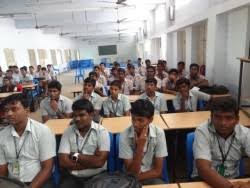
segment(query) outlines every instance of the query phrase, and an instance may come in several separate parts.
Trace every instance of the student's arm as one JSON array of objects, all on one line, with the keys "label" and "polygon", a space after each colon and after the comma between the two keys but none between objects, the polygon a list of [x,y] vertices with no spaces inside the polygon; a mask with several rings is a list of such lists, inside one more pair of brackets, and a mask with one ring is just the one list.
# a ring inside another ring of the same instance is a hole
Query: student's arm
[{"label": "student's arm", "polygon": [[46,116],[42,116],[42,122],[44,123],[48,121],[49,120],[49,116],[47,114]]},{"label": "student's arm", "polygon": [[130,116],[130,112],[131,106],[129,99],[126,95],[124,98],[123,104],[124,106],[124,116]]},{"label": "student's arm", "polygon": [[163,162],[163,158],[154,158],[153,167],[151,170],[144,172],[143,172],[139,174],[138,179],[141,181],[148,179],[159,178],[161,178],[162,170]]},{"label": "student's arm", "polygon": [[45,161],[42,161],[41,164],[41,169],[37,175],[36,175],[32,181],[31,186],[30,184],[30,188],[41,188],[44,184],[45,183],[47,182],[50,177],[52,173],[53,163],[53,158],[49,159]]},{"label": "student's arm", "polygon": [[176,95],[178,93],[176,91],[167,89],[166,87],[163,87],[163,93]]},{"label": "student's arm", "polygon": [[196,159],[195,161],[199,176],[207,183],[211,186],[213,187],[224,188],[231,188],[232,186],[232,184],[226,179],[220,175],[214,170],[212,169],[211,165],[211,161],[206,160],[202,159]]},{"label": "student's arm", "polygon": [[7,177],[8,175],[8,165],[6,164],[2,164],[4,165],[0,165],[0,176],[4,176]]},{"label": "student's arm", "polygon": [[41,101],[40,106],[42,118],[42,122],[44,123],[49,120],[49,116],[47,111],[45,107],[45,102],[44,101],[45,99]]}]

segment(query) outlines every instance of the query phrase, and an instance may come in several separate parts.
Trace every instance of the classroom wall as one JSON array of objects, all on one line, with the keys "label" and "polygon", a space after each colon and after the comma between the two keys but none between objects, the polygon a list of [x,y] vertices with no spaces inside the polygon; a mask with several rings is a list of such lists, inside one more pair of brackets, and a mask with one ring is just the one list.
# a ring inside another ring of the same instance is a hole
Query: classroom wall
[{"label": "classroom wall", "polygon": [[[49,49],[62,49],[60,50],[69,49],[73,49],[77,48],[77,42],[73,40],[62,38],[56,35],[48,35],[43,34],[41,30],[31,29],[20,30],[15,28],[14,20],[10,19],[0,19],[0,64],[4,71],[7,67],[3,50],[5,48],[11,48],[15,49],[15,59],[18,66],[25,66],[23,65],[29,66],[30,64],[27,49],[35,49],[37,62],[39,64],[38,58],[37,49],[46,49],[48,58],[47,64],[53,63],[52,62],[50,53]],[[64,51],[62,57],[65,63]]]}]

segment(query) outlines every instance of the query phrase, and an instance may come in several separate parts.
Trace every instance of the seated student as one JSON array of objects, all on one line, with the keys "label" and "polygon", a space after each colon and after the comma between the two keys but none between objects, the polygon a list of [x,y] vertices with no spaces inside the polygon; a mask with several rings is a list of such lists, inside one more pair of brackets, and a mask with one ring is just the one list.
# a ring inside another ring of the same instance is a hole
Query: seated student
[{"label": "seated student", "polygon": [[[41,65],[37,65],[37,69],[35,73],[35,77],[34,75],[35,78],[40,78],[40,77],[42,73],[42,69]],[[45,69],[46,71],[46,66]]]},{"label": "seated student", "polygon": [[155,78],[157,81],[157,90],[160,90],[162,86],[161,85],[161,80],[159,78],[155,77],[156,71],[155,72],[155,67],[151,66],[148,66],[146,69],[147,73],[146,71],[146,77],[142,77],[140,80],[136,81],[135,86],[135,92],[133,93],[138,94],[140,94],[144,92],[145,90],[145,80],[149,78]]},{"label": "seated student", "polygon": [[101,75],[103,75],[106,79],[107,80],[108,80],[109,74],[109,69],[106,68],[105,63],[101,62],[103,63],[100,63],[100,67]]},{"label": "seated student", "polygon": [[16,86],[12,84],[11,79],[8,77],[4,77],[3,80],[3,85],[4,86],[0,87],[0,91],[1,93],[8,92],[12,92],[17,91],[17,90]]},{"label": "seated student", "polygon": [[119,80],[118,70],[113,67],[111,70],[111,72],[108,79],[108,84],[109,86],[111,82],[115,80]]},{"label": "seated student", "polygon": [[27,68],[28,67],[24,66],[20,68],[21,74],[20,78],[20,82],[25,85],[26,84],[32,84],[33,80],[33,78],[29,73],[28,75]]},{"label": "seated student", "polygon": [[128,74],[126,75],[126,79],[131,80],[133,84],[133,86],[134,88],[136,84],[141,78],[141,76],[140,75],[135,73],[135,69],[134,65],[130,64],[132,65],[128,66]]},{"label": "seated student", "polygon": [[151,61],[148,59],[145,60],[146,68],[150,66],[151,66]]},{"label": "seated student", "polygon": [[190,75],[187,77],[190,81],[191,88],[195,86],[198,87],[207,86],[209,85],[207,80],[206,80],[204,76],[199,74],[199,65],[194,63],[190,65]]},{"label": "seated student", "polygon": [[99,66],[95,66],[94,68],[94,72],[96,72],[97,76],[96,82],[97,81],[100,85],[104,86],[107,86],[107,81],[105,77],[106,76],[101,75],[101,71]]},{"label": "seated student", "polygon": [[169,73],[165,72],[165,68],[166,69],[164,64],[162,60],[158,60],[157,67],[157,72],[155,76],[156,78],[157,76],[159,83],[160,81],[159,85],[160,83],[162,89],[163,86],[163,83],[167,83],[166,82],[168,78],[168,74]]},{"label": "seated student", "polygon": [[214,96],[198,91],[200,90],[194,89],[190,89],[190,81],[186,78],[180,78],[176,83],[177,90],[177,94],[175,99],[173,101],[173,105],[177,113],[178,112],[192,112],[197,111],[197,104],[199,99],[201,99],[207,101],[211,100],[213,97]]},{"label": "seated student", "polygon": [[103,85],[99,82],[97,80],[97,73],[93,71],[91,72],[89,72],[89,76],[90,78],[95,80],[96,82],[94,90],[95,92],[96,93],[101,96],[103,97],[107,95],[104,94],[104,90],[105,90]]},{"label": "seated student", "polygon": [[61,83],[55,80],[52,80],[48,85],[48,96],[43,99],[40,104],[41,111],[43,123],[50,119],[57,119],[70,118],[71,116],[72,111],[71,107],[72,105],[72,101],[68,98],[64,96],[61,95],[61,90],[62,86]]},{"label": "seated student", "polygon": [[29,73],[34,79],[35,77],[35,71],[33,66],[29,66]]},{"label": "seated student", "polygon": [[136,70],[136,74],[137,72],[140,76],[144,77],[146,74],[146,68],[147,67],[143,66],[142,59],[140,58],[138,58],[137,62],[138,66]]},{"label": "seated student", "polygon": [[7,176],[11,178],[17,179],[23,182],[33,188],[49,188],[54,186],[50,179],[52,173],[53,165],[53,159],[56,155],[56,146],[55,137],[49,128],[43,124],[29,118],[28,119],[28,114],[29,108],[27,99],[24,98],[22,94],[13,94],[5,99],[4,103],[5,109],[5,116],[9,124],[8,126],[3,129],[0,133],[0,176]]},{"label": "seated student", "polygon": [[173,94],[175,95],[177,90],[176,87],[176,82],[178,78],[178,70],[176,69],[170,69],[168,79],[164,81],[162,85],[163,89],[163,92],[166,93]]},{"label": "seated student", "polygon": [[149,78],[145,80],[145,92],[138,98],[142,99],[146,99],[150,101],[153,105],[154,106],[155,114],[157,114],[164,113],[168,111],[167,106],[166,100],[163,95],[163,94],[156,91],[157,89],[156,84],[157,86],[157,80],[154,78]]},{"label": "seated student", "polygon": [[123,68],[119,68],[118,71],[119,76],[119,80],[121,83],[121,93],[127,95],[133,94],[133,85],[132,81],[127,79],[126,77],[125,79],[125,70]]},{"label": "seated student", "polygon": [[10,70],[12,70],[12,74],[11,72],[12,76],[13,80],[12,78],[13,84],[15,84],[15,85],[20,83],[20,75],[21,77],[18,66],[14,65],[15,66],[12,66]]},{"label": "seated student", "polygon": [[199,177],[213,187],[220,188],[232,188],[236,187],[226,179],[231,179],[239,177],[239,166],[241,158],[245,155],[250,156],[250,133],[249,129],[239,124],[239,109],[236,102],[233,98],[229,97],[227,98],[218,98],[213,101],[211,108],[211,120],[209,120],[196,129],[195,134],[193,149],[195,163],[195,167],[193,172],[192,177]]},{"label": "seated student", "polygon": [[126,171],[129,173],[135,174],[138,179],[143,185],[153,184],[163,184],[162,177],[163,159],[168,155],[166,141],[164,131],[160,128],[152,124],[153,119],[154,115],[154,108],[151,102],[143,99],[139,99],[132,104],[131,115],[132,113],[132,125],[128,128],[120,135],[119,148],[119,158],[123,159],[124,161]]},{"label": "seated student", "polygon": [[179,63],[178,61],[177,68],[178,72],[178,76],[179,78],[183,78],[184,76],[184,78],[188,76],[188,73],[185,69],[185,62],[181,61]]},{"label": "seated student", "polygon": [[81,99],[86,99],[90,101],[94,107],[94,121],[99,122],[100,116],[100,111],[102,107],[102,103],[103,103],[102,97],[101,97],[96,93],[94,91],[95,86],[96,82],[95,80],[89,77],[84,80],[83,89],[83,93],[77,96],[74,100],[75,101]]},{"label": "seated student", "polygon": [[129,116],[131,107],[129,99],[126,95],[122,94],[121,93],[121,82],[118,80],[114,80],[116,81],[111,82],[110,89],[110,95],[103,103],[104,116],[107,117],[114,117],[125,116]]},{"label": "seated student", "polygon": [[49,74],[52,80],[57,80],[57,77],[55,73],[53,65],[49,64],[47,66],[48,75]]},{"label": "seated student", "polygon": [[73,112],[73,123],[70,127],[66,129],[62,137],[58,153],[59,153],[59,158],[60,166],[68,171],[66,177],[63,177],[61,183],[60,188],[83,188],[86,181],[90,179],[94,176],[103,172],[107,170],[107,162],[108,154],[110,150],[110,143],[108,131],[101,125],[96,123],[93,121],[94,111],[93,105],[86,99],[81,99],[74,102],[72,106]]}]

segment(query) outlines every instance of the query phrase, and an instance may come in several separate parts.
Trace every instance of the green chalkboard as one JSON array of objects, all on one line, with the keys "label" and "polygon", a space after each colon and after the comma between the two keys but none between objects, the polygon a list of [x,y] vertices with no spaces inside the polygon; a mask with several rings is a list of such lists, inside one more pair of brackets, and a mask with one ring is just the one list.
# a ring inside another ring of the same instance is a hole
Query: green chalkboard
[{"label": "green chalkboard", "polygon": [[115,45],[108,45],[106,46],[98,46],[98,48],[99,56],[106,55],[116,55],[117,53],[117,46]]}]

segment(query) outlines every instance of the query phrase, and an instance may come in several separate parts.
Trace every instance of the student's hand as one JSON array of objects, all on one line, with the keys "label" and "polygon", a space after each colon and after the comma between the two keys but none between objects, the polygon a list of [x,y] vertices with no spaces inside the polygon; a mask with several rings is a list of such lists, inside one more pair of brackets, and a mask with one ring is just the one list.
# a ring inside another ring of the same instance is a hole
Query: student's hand
[{"label": "student's hand", "polygon": [[238,182],[233,182],[232,185],[233,185],[232,188],[250,188],[250,182],[244,182],[236,181]]},{"label": "student's hand", "polygon": [[83,97],[84,99],[88,99],[89,101],[90,95],[91,94],[84,93],[83,92]]},{"label": "student's hand", "polygon": [[94,154],[96,155],[94,156],[100,156],[101,152],[100,153],[99,148],[96,149]]},{"label": "student's hand", "polygon": [[147,140],[148,132],[148,128],[149,127],[145,126],[142,131],[139,137],[137,138],[136,143],[137,147],[143,150],[145,144]]},{"label": "student's hand", "polygon": [[55,113],[58,109],[58,102],[57,101],[52,99],[51,101],[50,99],[50,105],[54,112],[55,110]]}]

